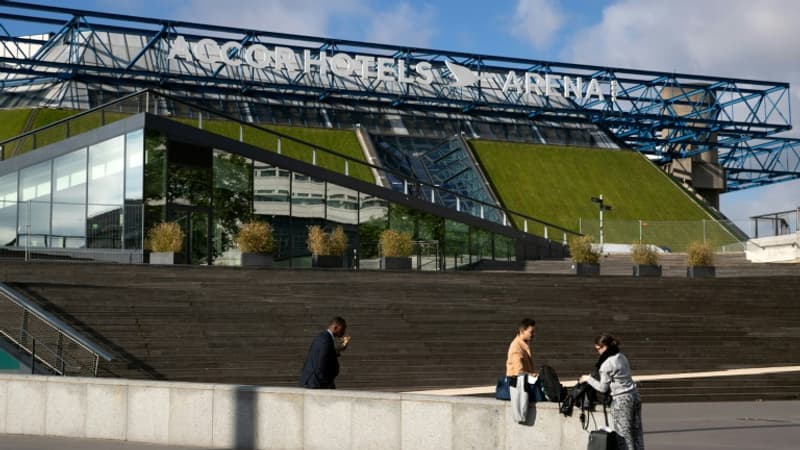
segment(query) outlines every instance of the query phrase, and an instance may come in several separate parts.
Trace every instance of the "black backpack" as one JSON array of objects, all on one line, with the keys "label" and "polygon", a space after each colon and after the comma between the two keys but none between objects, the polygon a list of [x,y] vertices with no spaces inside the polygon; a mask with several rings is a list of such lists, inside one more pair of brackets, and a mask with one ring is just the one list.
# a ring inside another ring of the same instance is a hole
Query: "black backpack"
[{"label": "black backpack", "polygon": [[565,387],[563,387],[555,370],[551,367],[547,365],[542,365],[538,375],[538,383],[545,399],[551,402],[560,402],[567,396],[567,391]]}]

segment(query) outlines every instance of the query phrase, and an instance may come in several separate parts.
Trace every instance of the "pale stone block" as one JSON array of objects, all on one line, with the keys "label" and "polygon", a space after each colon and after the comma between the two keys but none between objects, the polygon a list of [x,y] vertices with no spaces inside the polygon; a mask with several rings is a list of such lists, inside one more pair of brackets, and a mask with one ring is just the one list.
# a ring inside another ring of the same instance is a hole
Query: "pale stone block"
[{"label": "pale stone block", "polygon": [[256,448],[256,422],[257,418],[256,403],[257,392],[256,388],[244,386],[235,388],[226,386],[215,389],[213,403],[213,448]]},{"label": "pale stone block", "polygon": [[393,399],[363,399],[359,398],[353,400],[351,415],[352,419],[351,430],[351,448],[369,450],[388,450],[401,448],[401,402],[399,398]]},{"label": "pale stone block", "polygon": [[6,380],[0,380],[0,433],[6,433],[6,412],[7,414],[6,406],[8,398],[8,391],[7,387],[8,383]]},{"label": "pale stone block", "polygon": [[126,440],[128,412],[128,389],[127,385],[107,384],[91,384],[87,385],[86,400],[87,409],[85,434],[87,438],[107,439]]},{"label": "pale stone block", "polygon": [[508,450],[525,450],[533,448],[544,450],[559,450],[561,446],[561,417],[556,403],[531,403],[528,413],[528,420],[526,424],[519,424],[514,420],[510,402],[506,406],[505,418],[506,426],[507,446]]},{"label": "pale stone block", "polygon": [[6,433],[11,434],[44,435],[45,429],[46,395],[46,381],[36,381],[32,375],[8,382],[7,386],[6,425]]},{"label": "pale stone block", "polygon": [[166,387],[154,387],[143,385],[131,384],[128,389],[128,414],[127,439],[130,441],[152,443],[167,444],[169,440],[169,430],[170,390]]},{"label": "pale stone block", "polygon": [[316,393],[310,391],[305,395],[304,408],[304,420],[303,424],[304,436],[304,448],[310,450],[325,450],[333,448],[340,448],[344,449],[351,448],[351,422],[352,398],[330,396],[323,393]]},{"label": "pale stone block", "polygon": [[499,403],[495,406],[453,403],[453,447],[457,449],[500,449],[505,448],[505,403]]},{"label": "pale stone block", "polygon": [[170,389],[169,414],[169,443],[176,445],[185,445],[210,447],[212,443],[213,390],[198,387],[194,389],[188,388]]},{"label": "pale stone block", "polygon": [[[588,444],[589,431],[583,429],[579,418],[580,414],[578,409],[576,408],[571,417],[561,417],[561,426],[562,430],[561,441],[561,447],[566,449],[571,448],[587,448]],[[602,410],[598,413],[602,416]],[[599,416],[595,413],[595,419]],[[600,418],[600,422],[604,419]]]},{"label": "pale stone block", "polygon": [[271,449],[275,448],[286,449],[303,449],[304,407],[304,397],[302,393],[291,393],[259,392],[256,398],[257,423],[255,427],[257,448],[262,449]]},{"label": "pale stone block", "polygon": [[47,384],[47,402],[45,428],[45,434],[51,436],[60,436],[81,438],[85,436],[85,425],[87,401],[86,394],[86,383],[63,383],[50,380]]},{"label": "pale stone block", "polygon": [[452,432],[453,418],[453,405],[445,401],[402,400],[401,413],[401,428],[402,432],[401,441],[402,448],[423,450],[425,449],[444,450],[453,448]]}]

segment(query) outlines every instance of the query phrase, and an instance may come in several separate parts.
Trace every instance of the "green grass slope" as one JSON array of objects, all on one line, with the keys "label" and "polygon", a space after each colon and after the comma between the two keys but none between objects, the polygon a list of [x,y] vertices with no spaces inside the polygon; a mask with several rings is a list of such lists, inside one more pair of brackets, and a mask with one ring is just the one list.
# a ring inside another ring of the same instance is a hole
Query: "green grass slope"
[{"label": "green grass slope", "polygon": [[[670,247],[674,251],[684,251],[690,241],[707,239],[718,246],[736,241],[724,228],[712,223],[703,224],[703,220],[711,220],[710,216],[676,184],[641,155],[635,152],[477,140],[471,140],[470,144],[484,171],[505,207],[560,226],[577,231],[581,221],[583,233],[598,236],[598,205],[590,199],[603,193],[605,202],[614,208],[606,213],[604,232],[606,242],[631,243],[639,239],[639,221],[643,221],[642,233],[644,242]],[[543,227],[529,223],[529,230],[541,233]]]}]

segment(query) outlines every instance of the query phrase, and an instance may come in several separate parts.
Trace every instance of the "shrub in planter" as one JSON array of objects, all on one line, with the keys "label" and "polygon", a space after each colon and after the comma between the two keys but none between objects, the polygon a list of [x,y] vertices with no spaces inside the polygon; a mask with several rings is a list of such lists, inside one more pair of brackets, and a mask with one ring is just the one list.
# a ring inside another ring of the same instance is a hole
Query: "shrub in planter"
[{"label": "shrub in planter", "polygon": [[659,260],[659,256],[654,246],[642,243],[633,243],[631,256],[634,263],[633,270],[633,275],[641,277],[658,277],[662,275],[662,271],[661,266],[658,265]]},{"label": "shrub in planter", "polygon": [[580,276],[597,276],[600,272],[599,261],[600,253],[593,248],[593,237],[590,235],[572,237],[569,241],[569,248],[572,259],[575,264],[576,274]]},{"label": "shrub in planter", "polygon": [[410,234],[406,232],[400,232],[395,230],[387,229],[380,234],[380,240],[382,256],[382,268],[389,270],[411,270],[411,260],[410,256],[413,249],[412,239]]},{"label": "shrub in planter", "polygon": [[254,267],[267,267],[272,265],[273,259],[271,255],[274,249],[273,232],[271,225],[265,222],[257,221],[251,221],[242,225],[236,237],[236,241],[241,253],[241,265]]},{"label": "shrub in planter", "polygon": [[348,246],[348,239],[341,226],[337,226],[332,232],[326,233],[319,225],[308,226],[307,246],[313,257],[312,264],[315,267],[342,267],[343,264],[342,257]]},{"label": "shrub in planter", "polygon": [[715,268],[713,264],[714,253],[712,245],[707,242],[693,241],[687,249],[687,277],[692,278],[706,278],[715,277]]},{"label": "shrub in planter", "polygon": [[174,260],[174,254],[181,251],[185,235],[179,224],[175,222],[161,222],[152,227],[148,232],[147,237],[147,248],[151,249],[150,258],[150,264],[173,264]]}]

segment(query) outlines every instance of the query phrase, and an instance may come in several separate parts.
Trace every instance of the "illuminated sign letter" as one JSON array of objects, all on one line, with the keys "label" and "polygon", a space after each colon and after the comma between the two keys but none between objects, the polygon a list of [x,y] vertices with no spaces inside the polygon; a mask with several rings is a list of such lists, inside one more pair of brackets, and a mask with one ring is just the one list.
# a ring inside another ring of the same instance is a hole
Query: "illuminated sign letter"
[{"label": "illuminated sign letter", "polygon": [[579,102],[582,98],[582,78],[576,76],[574,83],[572,79],[568,76],[563,76],[563,96],[568,99],[571,95],[575,97]]},{"label": "illuminated sign letter", "polygon": [[416,64],[414,69],[419,76],[420,77],[416,79],[418,83],[427,86],[432,84],[434,77],[433,79],[432,65],[428,62],[423,61]]},{"label": "illuminated sign letter", "polygon": [[[233,41],[229,41],[222,45],[220,53],[221,59],[225,64],[233,66],[237,66],[241,65],[243,57],[242,45],[237,42]],[[231,59],[235,55],[237,59]]]},{"label": "illuminated sign letter", "polygon": [[400,59],[401,60],[397,60],[397,71],[398,81],[401,83],[414,83],[415,79],[407,74],[407,71],[404,60]]},{"label": "illuminated sign letter", "polygon": [[271,52],[264,46],[260,44],[255,44],[248,47],[245,51],[243,58],[244,61],[251,66],[258,69],[263,69],[269,67],[271,62]]},{"label": "illuminated sign letter", "polygon": [[377,71],[377,76],[378,80],[385,81],[393,81],[395,78],[395,73],[394,68],[395,60],[391,58],[378,57],[377,60],[378,64]]},{"label": "illuminated sign letter", "polygon": [[178,58],[190,60],[192,59],[189,49],[188,45],[185,40],[183,36],[177,36],[172,42],[170,46],[170,51],[167,59]]},{"label": "illuminated sign letter", "polygon": [[533,95],[542,96],[543,94],[542,88],[546,87],[545,86],[545,80],[542,76],[537,73],[530,72],[526,72],[525,77],[525,91],[527,95]]},{"label": "illuminated sign letter", "polygon": [[327,55],[322,51],[318,53],[318,59],[312,59],[310,50],[306,49],[304,52],[304,73],[311,75],[311,66],[316,65],[321,77],[325,77],[327,73],[328,63],[327,59]]},{"label": "illuminated sign letter", "polygon": [[194,54],[196,59],[202,63],[212,64],[216,62],[220,61],[220,47],[214,40],[206,38],[197,42],[194,46]]},{"label": "illuminated sign letter", "polygon": [[521,81],[514,70],[508,72],[505,82],[502,89],[503,93],[508,93],[509,90],[513,90],[517,92],[521,89],[522,85]]},{"label": "illuminated sign letter", "polygon": [[333,73],[340,77],[349,77],[353,70],[353,60],[348,54],[344,53],[337,53],[331,57],[330,62],[330,67]]},{"label": "illuminated sign letter", "polygon": [[592,78],[589,83],[586,90],[586,98],[589,99],[592,95],[596,96],[598,100],[602,101],[604,100],[604,96],[597,79]]},{"label": "illuminated sign letter", "polygon": [[275,70],[280,70],[286,68],[288,72],[299,71],[300,70],[297,63],[296,58],[296,54],[292,49],[285,47],[280,47],[276,46],[274,51],[275,53]]}]

